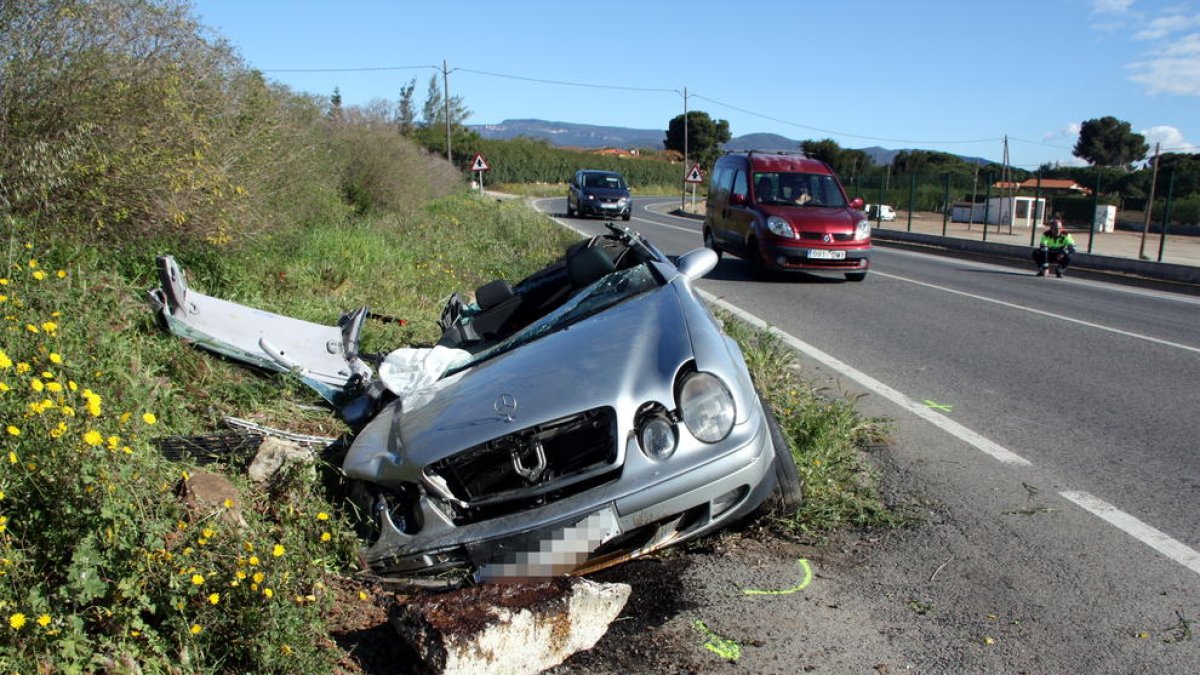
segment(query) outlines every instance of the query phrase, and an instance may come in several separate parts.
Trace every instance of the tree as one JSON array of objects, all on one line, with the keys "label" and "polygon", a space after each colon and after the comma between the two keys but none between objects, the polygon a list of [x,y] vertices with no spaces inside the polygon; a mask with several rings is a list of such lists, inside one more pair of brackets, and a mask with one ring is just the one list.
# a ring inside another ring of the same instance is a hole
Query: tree
[{"label": "tree", "polygon": [[416,78],[415,77],[408,83],[401,87],[398,107],[395,122],[397,127],[401,134],[407,135],[411,133],[415,126],[415,112],[413,98],[413,94],[415,87]]},{"label": "tree", "polygon": [[[708,169],[714,164],[721,151],[721,145],[731,139],[728,120],[714,120],[704,111],[689,111],[687,115],[686,144],[686,154]],[[683,153],[685,149],[684,126],[684,115],[681,114],[670,120],[664,141],[664,149],[673,150]]]},{"label": "tree", "polygon": [[343,100],[338,87],[335,87],[330,98],[330,117],[335,120],[340,120],[342,115],[342,104]]},{"label": "tree", "polygon": [[832,167],[837,164],[843,151],[839,144],[832,139],[827,138],[822,140],[805,140],[800,143],[800,147],[807,156],[824,162]]},{"label": "tree", "polygon": [[1144,158],[1149,149],[1144,136],[1133,132],[1129,123],[1110,116],[1088,120],[1082,123],[1078,140],[1073,149],[1073,154],[1095,166],[1120,167],[1127,170],[1136,162]]},{"label": "tree", "polygon": [[[438,77],[436,74],[431,77],[423,110],[423,123],[426,128],[439,127],[445,127],[447,108],[442,92],[442,85],[438,82]],[[450,123],[452,127],[460,126],[471,113],[465,106],[461,96],[451,96],[449,102]]]}]

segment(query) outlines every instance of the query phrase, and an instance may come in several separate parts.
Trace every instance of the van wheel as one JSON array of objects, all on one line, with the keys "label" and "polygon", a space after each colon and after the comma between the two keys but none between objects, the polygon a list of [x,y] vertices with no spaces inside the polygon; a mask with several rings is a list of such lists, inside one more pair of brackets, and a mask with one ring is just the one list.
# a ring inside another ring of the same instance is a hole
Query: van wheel
[{"label": "van wheel", "polygon": [[745,257],[751,278],[758,280],[765,280],[768,274],[767,270],[762,259],[762,255],[756,240],[752,239],[746,244],[746,253]]},{"label": "van wheel", "polygon": [[845,274],[846,281],[855,282],[859,282],[864,281],[867,275],[867,272],[850,272]]},{"label": "van wheel", "polygon": [[759,399],[766,420],[775,454],[772,467],[776,478],[776,486],[763,505],[766,512],[785,517],[793,516],[803,502],[803,485],[789,444],[771,408],[760,394]]},{"label": "van wheel", "polygon": [[703,234],[703,242],[705,247],[715,252],[717,256],[718,262],[721,258],[723,252],[715,242],[715,239],[710,229],[705,228]]}]

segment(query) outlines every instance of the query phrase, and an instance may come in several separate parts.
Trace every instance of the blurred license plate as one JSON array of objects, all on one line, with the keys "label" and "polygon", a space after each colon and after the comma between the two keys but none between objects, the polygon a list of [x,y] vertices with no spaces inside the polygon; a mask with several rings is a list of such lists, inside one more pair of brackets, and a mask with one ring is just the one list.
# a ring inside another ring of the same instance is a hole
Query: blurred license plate
[{"label": "blurred license plate", "polygon": [[809,250],[807,257],[811,259],[842,260],[846,258],[846,251],[840,250]]}]

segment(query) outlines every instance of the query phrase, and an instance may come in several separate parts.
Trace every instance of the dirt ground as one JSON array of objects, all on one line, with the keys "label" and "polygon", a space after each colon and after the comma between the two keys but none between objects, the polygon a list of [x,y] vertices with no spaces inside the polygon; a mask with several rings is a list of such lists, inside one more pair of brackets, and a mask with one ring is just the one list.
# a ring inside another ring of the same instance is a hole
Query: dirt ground
[{"label": "dirt ground", "polygon": [[[837,567],[851,564],[856,550],[870,542],[864,535],[850,535],[818,548],[787,536],[761,521],[693,543],[641,558],[590,576],[594,581],[627,583],[633,588],[627,605],[593,649],[574,655],[563,664],[547,672],[557,675],[598,675],[612,673],[679,673],[746,672],[744,668],[704,647],[709,638],[695,623],[701,621],[719,635],[722,610],[713,606],[711,583],[722,584],[719,570],[734,568],[760,573],[757,586],[786,589],[797,584],[803,571],[796,563],[802,558],[810,563],[819,579]],[[344,578],[332,584],[340,599],[330,617],[331,637],[348,654],[339,665],[338,673],[376,675],[419,672],[415,654],[401,643],[387,620],[391,606],[407,601],[409,595]],[[748,633],[723,636],[736,642],[744,651],[768,651],[768,646]],[[807,664],[776,664],[779,672],[802,672],[820,667],[819,661]],[[759,602],[757,621],[769,621],[771,607]],[[755,672],[776,671],[759,665]],[[360,591],[370,594],[367,600],[360,599]]]}]

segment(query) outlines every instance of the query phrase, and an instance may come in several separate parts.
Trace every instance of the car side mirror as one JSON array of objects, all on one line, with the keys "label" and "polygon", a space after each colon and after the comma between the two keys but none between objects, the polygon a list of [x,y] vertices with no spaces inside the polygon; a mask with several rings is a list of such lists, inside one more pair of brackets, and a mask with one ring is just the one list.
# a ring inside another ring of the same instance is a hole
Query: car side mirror
[{"label": "car side mirror", "polygon": [[744,206],[748,203],[748,199],[746,195],[742,193],[732,193],[728,202],[732,205]]},{"label": "car side mirror", "polygon": [[682,255],[677,259],[676,266],[680,273],[693,281],[701,278],[714,269],[718,262],[718,256],[713,250],[706,248],[698,248]]},{"label": "car side mirror", "polygon": [[862,210],[865,204],[864,199],[860,197],[857,197],[850,201],[849,207],[853,209]]}]

